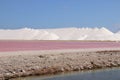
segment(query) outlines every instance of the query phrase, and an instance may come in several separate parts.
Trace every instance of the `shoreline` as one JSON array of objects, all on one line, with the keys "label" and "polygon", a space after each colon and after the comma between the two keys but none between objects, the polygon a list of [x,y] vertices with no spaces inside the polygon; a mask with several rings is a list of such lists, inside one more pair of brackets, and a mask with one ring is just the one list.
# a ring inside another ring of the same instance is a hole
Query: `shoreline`
[{"label": "shoreline", "polygon": [[[107,49],[94,49],[72,50],[62,50],[44,51],[27,51],[9,52],[0,52],[0,80],[7,80],[13,78],[28,76],[37,75],[53,74],[61,72],[76,71],[91,70],[96,69],[100,69],[110,67],[119,67],[120,65],[120,49],[109,49],[105,48]],[[7,55],[8,54],[10,55]]]},{"label": "shoreline", "polygon": [[12,56],[25,55],[29,55],[27,54],[31,55],[35,55],[46,54],[54,54],[65,53],[69,53],[74,52],[72,53],[76,52],[74,53],[79,52],[90,52],[103,51],[112,51],[110,50],[115,51],[120,51],[120,47],[114,47],[112,48],[83,48],[73,49],[75,48],[71,49],[60,49],[46,50],[26,50],[20,51],[22,50],[18,51],[0,51],[0,56]]},{"label": "shoreline", "polygon": [[31,76],[21,77],[10,79],[11,80],[27,80],[31,79],[29,80],[40,79],[38,80],[46,79],[50,79],[59,77],[60,78],[66,77],[71,75],[74,76],[72,75],[84,74],[84,75],[88,74],[92,75],[91,74],[95,73],[95,74],[100,72],[104,72],[113,71],[114,73],[114,70],[119,70],[120,72],[120,67],[106,67],[108,68],[96,69],[89,70],[77,71],[71,71],[63,72],[59,72],[55,74],[51,74],[41,75],[35,75]]}]

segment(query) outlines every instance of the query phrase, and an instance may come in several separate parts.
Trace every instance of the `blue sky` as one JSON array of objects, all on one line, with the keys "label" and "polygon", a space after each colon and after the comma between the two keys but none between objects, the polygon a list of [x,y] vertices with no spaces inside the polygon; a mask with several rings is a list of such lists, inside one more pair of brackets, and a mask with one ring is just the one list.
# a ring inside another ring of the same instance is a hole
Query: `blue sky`
[{"label": "blue sky", "polygon": [[105,27],[113,31],[115,31],[118,29],[120,29],[120,0],[0,0],[0,28],[3,29],[14,29],[26,27],[35,28],[54,28],[71,27]]}]

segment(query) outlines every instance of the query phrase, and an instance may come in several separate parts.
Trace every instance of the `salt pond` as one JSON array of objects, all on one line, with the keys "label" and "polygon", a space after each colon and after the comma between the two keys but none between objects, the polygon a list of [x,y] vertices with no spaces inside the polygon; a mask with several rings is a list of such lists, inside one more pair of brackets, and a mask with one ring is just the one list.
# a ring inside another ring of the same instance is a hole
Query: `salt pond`
[{"label": "salt pond", "polygon": [[97,48],[120,48],[120,42],[116,42],[104,41],[60,41],[58,40],[54,41],[44,40],[46,41],[34,40],[28,40],[30,41],[26,40],[0,40],[0,52],[5,51],[24,51],[28,50],[26,51],[33,50],[54,50],[69,49],[87,49],[91,48],[89,49],[94,48],[92,49]]}]

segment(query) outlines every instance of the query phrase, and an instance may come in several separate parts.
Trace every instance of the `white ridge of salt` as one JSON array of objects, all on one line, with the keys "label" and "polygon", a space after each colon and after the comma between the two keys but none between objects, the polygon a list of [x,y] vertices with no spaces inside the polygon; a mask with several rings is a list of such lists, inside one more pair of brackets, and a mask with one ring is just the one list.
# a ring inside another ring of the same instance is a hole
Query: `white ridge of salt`
[{"label": "white ridge of salt", "polygon": [[74,28],[66,28],[50,29],[38,29],[26,28],[18,29],[10,30],[12,29],[3,30],[5,29],[0,29],[0,40],[104,40],[102,41],[106,40],[115,41],[120,41],[120,31],[116,33],[114,33],[107,29],[103,27],[101,28],[76,28],[72,27]]}]

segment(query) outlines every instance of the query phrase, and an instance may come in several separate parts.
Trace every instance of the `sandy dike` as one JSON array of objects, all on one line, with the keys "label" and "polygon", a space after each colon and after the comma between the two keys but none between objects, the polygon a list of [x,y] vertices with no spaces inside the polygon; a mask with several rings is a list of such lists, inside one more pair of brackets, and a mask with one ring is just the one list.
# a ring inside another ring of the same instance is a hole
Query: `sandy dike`
[{"label": "sandy dike", "polygon": [[120,66],[120,49],[110,49],[106,48],[108,49],[91,49],[73,50],[63,50],[45,51],[28,51],[10,52],[0,52],[0,80],[8,80],[12,78],[35,75],[56,74],[54,73],[69,71],[77,71],[86,70],[102,68],[111,67],[116,67]]}]

